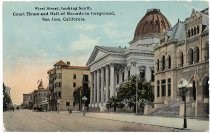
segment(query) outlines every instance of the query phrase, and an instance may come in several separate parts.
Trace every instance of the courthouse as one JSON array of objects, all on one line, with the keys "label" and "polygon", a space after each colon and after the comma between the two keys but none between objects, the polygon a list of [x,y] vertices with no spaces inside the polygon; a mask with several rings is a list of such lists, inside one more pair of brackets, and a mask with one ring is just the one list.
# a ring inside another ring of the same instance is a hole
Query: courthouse
[{"label": "courthouse", "polygon": [[154,47],[159,44],[159,38],[160,34],[165,32],[165,30],[170,29],[171,25],[165,16],[161,13],[159,9],[148,9],[144,17],[139,21],[135,30],[134,37],[130,43],[130,48],[113,47],[99,46],[95,46],[95,47],[87,63],[90,68],[92,83],[90,83],[91,87],[90,107],[97,108],[101,110],[105,110],[105,105],[109,98],[116,95],[116,89],[122,82],[126,80],[133,75],[137,75],[149,81],[154,81]]},{"label": "courthouse", "polygon": [[193,8],[192,12],[185,21],[179,21],[172,27],[167,19],[161,12],[159,9],[148,9],[146,13],[137,25],[134,35],[129,48],[114,47],[96,46],[95,47],[87,63],[90,68],[91,76],[91,86],[90,107],[93,108],[100,109],[101,111],[105,110],[105,106],[109,98],[117,94],[117,90],[116,90],[123,81],[128,80],[130,76],[135,75],[150,81],[154,84],[154,101],[153,106],[147,105],[143,113],[148,114],[154,113],[157,111],[161,112],[161,109],[168,110],[171,108],[177,110],[179,115],[182,116],[184,106],[182,96],[178,87],[181,79],[182,80],[186,81],[193,86],[187,94],[187,101],[188,105],[187,112],[187,116],[199,116],[208,115],[209,107],[209,89],[208,85],[209,77],[209,32],[209,23],[208,8],[201,11],[195,11]]}]

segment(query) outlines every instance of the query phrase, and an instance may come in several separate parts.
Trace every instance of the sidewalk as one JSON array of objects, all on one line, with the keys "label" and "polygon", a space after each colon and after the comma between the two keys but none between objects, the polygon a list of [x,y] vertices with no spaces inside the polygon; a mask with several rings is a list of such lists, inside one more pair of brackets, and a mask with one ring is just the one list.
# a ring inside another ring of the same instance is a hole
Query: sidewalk
[{"label": "sidewalk", "polygon": [[[138,123],[143,124],[150,125],[167,127],[174,128],[182,129],[183,127],[183,118],[162,117],[160,116],[142,116],[140,115],[136,116],[133,112],[132,114],[128,113],[99,113],[87,112],[85,117],[89,117],[103,119],[114,120],[121,121]],[[207,131],[205,132],[209,131],[209,120],[188,119],[187,119],[187,131]],[[73,112],[73,115],[76,114],[80,113],[78,112]]]}]

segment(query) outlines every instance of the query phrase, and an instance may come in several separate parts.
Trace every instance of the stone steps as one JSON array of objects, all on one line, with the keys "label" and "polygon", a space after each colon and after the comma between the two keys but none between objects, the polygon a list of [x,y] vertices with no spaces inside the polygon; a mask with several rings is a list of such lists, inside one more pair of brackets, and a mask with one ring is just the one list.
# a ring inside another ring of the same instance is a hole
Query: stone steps
[{"label": "stone steps", "polygon": [[178,117],[179,115],[179,106],[183,103],[181,102],[176,102],[172,104],[167,107],[160,108],[155,111],[149,115],[160,116],[165,116]]}]

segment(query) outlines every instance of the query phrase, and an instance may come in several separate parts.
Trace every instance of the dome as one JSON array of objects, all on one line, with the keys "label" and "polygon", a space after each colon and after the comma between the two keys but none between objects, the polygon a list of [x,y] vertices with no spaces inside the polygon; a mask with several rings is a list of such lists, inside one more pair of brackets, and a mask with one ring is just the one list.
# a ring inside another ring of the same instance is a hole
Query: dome
[{"label": "dome", "polygon": [[144,36],[149,36],[153,34],[158,35],[161,33],[163,33],[166,29],[170,29],[171,27],[170,23],[169,22],[165,16],[161,13],[159,9],[148,9],[146,14],[145,15],[139,22],[137,26],[135,31],[134,38],[135,40],[137,37]]}]

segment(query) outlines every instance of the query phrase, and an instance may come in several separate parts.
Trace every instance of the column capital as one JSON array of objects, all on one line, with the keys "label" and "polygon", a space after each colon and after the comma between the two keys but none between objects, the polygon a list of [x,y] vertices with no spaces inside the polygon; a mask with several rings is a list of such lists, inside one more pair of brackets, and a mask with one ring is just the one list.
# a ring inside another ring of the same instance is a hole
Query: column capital
[{"label": "column capital", "polygon": [[154,70],[154,66],[150,66],[148,67],[152,70]]},{"label": "column capital", "polygon": [[137,62],[135,61],[131,61],[130,64],[131,62],[131,66],[136,66]]},{"label": "column capital", "polygon": [[114,63],[110,63],[110,67],[115,67],[115,64]]},{"label": "column capital", "polygon": [[146,66],[142,66],[144,65],[140,66],[139,67],[139,71],[141,71],[146,70]]},{"label": "column capital", "polygon": [[126,70],[130,70],[131,68],[131,66],[127,66],[126,69]]}]

